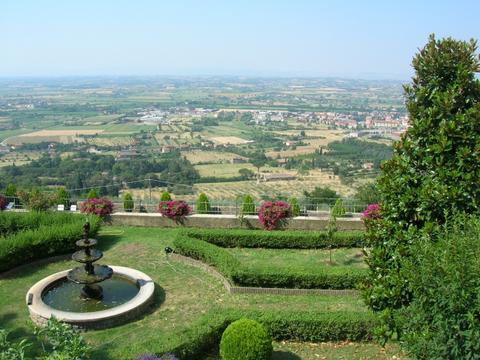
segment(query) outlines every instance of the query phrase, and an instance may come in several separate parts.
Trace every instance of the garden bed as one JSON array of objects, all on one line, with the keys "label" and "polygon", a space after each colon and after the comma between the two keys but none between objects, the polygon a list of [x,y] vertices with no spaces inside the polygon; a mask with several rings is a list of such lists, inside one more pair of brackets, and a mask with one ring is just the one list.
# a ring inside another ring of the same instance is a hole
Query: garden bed
[{"label": "garden bed", "polygon": [[[130,360],[136,355],[149,352],[163,353],[176,351],[182,360],[193,359],[199,360],[218,345],[218,337],[224,326],[240,316],[253,317],[271,327],[275,339],[289,339],[299,341],[363,341],[371,339],[371,330],[376,321],[358,296],[329,296],[307,295],[289,296],[261,294],[230,294],[225,291],[221,282],[202,270],[179,262],[169,261],[164,252],[166,246],[173,247],[173,241],[179,230],[171,229],[120,227],[107,227],[97,236],[100,248],[105,251],[104,261],[109,264],[136,268],[152,277],[156,285],[155,301],[147,315],[137,321],[106,330],[88,332],[83,335],[93,349],[92,358],[96,360]],[[29,336],[32,332],[24,299],[25,295],[31,285],[48,275],[72,267],[73,261],[58,259],[52,262],[35,264],[27,268],[23,267],[0,276],[0,324],[11,332],[10,337],[12,341]],[[40,353],[41,345],[37,343],[28,350],[31,356]]]}]

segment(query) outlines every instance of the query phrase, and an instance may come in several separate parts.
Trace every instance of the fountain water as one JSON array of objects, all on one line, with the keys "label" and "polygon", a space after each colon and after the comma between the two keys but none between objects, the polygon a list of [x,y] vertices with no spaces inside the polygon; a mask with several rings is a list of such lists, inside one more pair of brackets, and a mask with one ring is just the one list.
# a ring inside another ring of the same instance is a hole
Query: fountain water
[{"label": "fountain water", "polygon": [[77,241],[76,245],[81,248],[72,255],[72,259],[84,265],[48,276],[32,286],[27,294],[27,303],[32,320],[41,325],[53,315],[60,320],[82,328],[103,328],[125,322],[137,316],[146,309],[153,297],[155,287],[152,279],[140,271],[124,267],[93,264],[103,257],[103,252],[95,248],[97,240],[89,238],[90,225],[87,221],[83,228],[83,238]]}]

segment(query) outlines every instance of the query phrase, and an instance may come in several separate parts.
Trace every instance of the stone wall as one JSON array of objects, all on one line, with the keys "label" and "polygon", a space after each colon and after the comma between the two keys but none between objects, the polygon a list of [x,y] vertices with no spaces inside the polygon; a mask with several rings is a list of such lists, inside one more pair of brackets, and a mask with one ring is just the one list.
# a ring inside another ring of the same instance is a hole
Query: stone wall
[{"label": "stone wall", "polygon": [[[116,213],[111,215],[110,221],[112,225],[118,225],[148,227],[187,227],[210,228],[243,228],[260,229],[262,228],[257,216],[245,216],[242,220],[232,215],[202,215],[198,214],[186,217],[180,221],[176,221],[163,217],[159,214],[147,213]],[[326,230],[328,222],[328,218],[309,217],[298,217],[290,219],[284,228],[291,230]],[[365,230],[363,223],[360,218],[337,218],[337,225],[339,230]]]}]

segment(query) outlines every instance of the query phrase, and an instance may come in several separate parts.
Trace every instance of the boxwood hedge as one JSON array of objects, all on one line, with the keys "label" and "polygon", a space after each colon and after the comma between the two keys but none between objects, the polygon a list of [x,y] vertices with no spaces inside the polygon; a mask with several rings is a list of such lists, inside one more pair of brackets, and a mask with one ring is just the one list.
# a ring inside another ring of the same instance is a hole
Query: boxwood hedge
[{"label": "boxwood hedge", "polygon": [[230,323],[241,318],[253,319],[265,325],[273,339],[278,341],[285,340],[312,342],[339,341],[367,341],[372,339],[372,329],[378,325],[378,320],[372,312],[353,312],[341,311],[320,313],[307,311],[303,312],[283,310],[263,310],[223,309],[217,308],[202,316],[188,331],[182,333],[176,344],[171,344],[170,349],[158,349],[159,353],[167,351],[185,360],[197,359],[214,349],[218,347],[222,333]]},{"label": "boxwood hedge", "polygon": [[19,232],[21,231],[37,229],[41,226],[52,226],[75,223],[80,220],[84,220],[83,216],[68,213],[42,212],[30,211],[32,212],[0,212],[0,237]]},{"label": "boxwood hedge", "polygon": [[[0,239],[0,272],[6,271],[14,267],[36,260],[73,251],[76,247],[74,242],[82,237],[83,233],[84,216],[78,216],[70,215],[51,218],[55,220],[48,225],[36,225],[48,218],[46,217],[39,220],[34,217],[27,217],[30,219],[37,219],[27,224],[31,225],[35,223],[35,226],[31,226],[28,230],[20,231]],[[89,220],[91,225],[91,232],[94,233],[98,230],[100,223],[100,219],[95,216],[89,216]],[[66,220],[62,224],[61,220]]]},{"label": "boxwood hedge", "polygon": [[332,240],[326,231],[272,231],[237,229],[206,229],[186,228],[181,231],[183,236],[198,239],[223,247],[265,248],[303,249],[353,247],[362,247],[364,243],[363,239],[364,235],[364,231],[344,231],[335,233]]},{"label": "boxwood hedge", "polygon": [[360,269],[352,268],[347,270],[339,269],[326,269],[324,273],[307,273],[290,270],[286,268],[280,271],[276,270],[269,271],[267,266],[264,271],[249,269],[225,249],[202,240],[189,238],[181,235],[174,240],[175,251],[180,254],[199,260],[213,266],[224,275],[230,279],[235,285],[257,287],[301,288],[342,289],[348,289],[355,288],[358,283],[364,279],[367,273],[366,269]]}]

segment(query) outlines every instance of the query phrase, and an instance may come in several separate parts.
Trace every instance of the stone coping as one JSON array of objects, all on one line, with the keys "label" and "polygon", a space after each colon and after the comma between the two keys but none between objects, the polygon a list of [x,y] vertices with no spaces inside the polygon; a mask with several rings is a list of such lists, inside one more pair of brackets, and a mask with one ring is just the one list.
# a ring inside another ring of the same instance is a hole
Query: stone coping
[{"label": "stone coping", "polygon": [[[227,229],[232,228],[259,229],[263,228],[256,215],[247,215],[242,218],[229,214],[195,214],[184,217],[176,221],[163,216],[158,213],[140,213],[119,212],[112,214],[109,218],[109,223],[113,225],[122,226],[163,227],[169,228],[182,227],[211,228],[220,228]],[[329,222],[328,217],[303,216],[299,216],[287,220],[282,228],[285,230],[304,230],[323,231],[327,230]],[[357,230],[364,231],[365,229],[363,222],[359,217],[343,217],[337,219],[336,223],[339,230],[344,231],[350,231]]]},{"label": "stone coping", "polygon": [[135,297],[127,302],[118,306],[108,309],[99,311],[82,313],[57,310],[44,303],[41,296],[43,292],[49,285],[58,280],[66,277],[70,269],[53,274],[41,280],[31,287],[26,296],[26,300],[30,315],[33,321],[39,325],[43,325],[47,320],[53,316],[59,320],[81,328],[103,328],[117,325],[124,322],[137,315],[149,304],[153,297],[155,288],[155,284],[151,278],[145,274],[137,270],[130,268],[118,266],[110,266],[113,270],[115,275],[129,279],[139,285],[139,291]]}]

